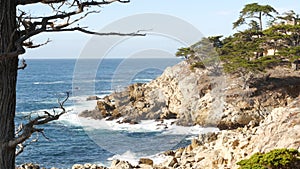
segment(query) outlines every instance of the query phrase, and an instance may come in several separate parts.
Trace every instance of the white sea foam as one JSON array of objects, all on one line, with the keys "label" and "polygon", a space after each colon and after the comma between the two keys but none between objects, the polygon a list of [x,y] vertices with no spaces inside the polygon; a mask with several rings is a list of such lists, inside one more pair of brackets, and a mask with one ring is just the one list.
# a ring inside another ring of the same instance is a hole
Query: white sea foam
[{"label": "white sea foam", "polygon": [[117,154],[107,159],[109,161],[117,160],[118,159],[123,161],[127,161],[133,165],[138,165],[139,157],[137,154],[130,151],[126,151],[126,152],[120,155],[121,154]]},{"label": "white sea foam", "polygon": [[148,155],[138,154],[130,151],[126,151],[126,152],[120,155],[121,154],[117,154],[107,159],[109,161],[117,160],[127,161],[133,165],[138,165],[140,157],[141,158],[147,158],[152,159],[154,164],[158,164],[162,163],[167,160],[167,155],[166,157],[163,153],[159,153],[152,155]]},{"label": "white sea foam", "polygon": [[83,127],[88,130],[98,129],[102,129],[118,131],[138,132],[161,132],[167,130],[167,126],[170,126],[173,121],[174,123],[174,120],[164,120],[164,122],[163,123],[158,121],[152,120],[142,120],[140,123],[136,124],[123,123],[119,124],[118,121],[122,121],[123,119],[124,118],[120,118],[116,120],[109,121],[105,119],[99,120],[97,120],[89,118],[78,117]]},{"label": "white sea foam", "polygon": [[201,133],[215,132],[219,132],[219,129],[214,127],[203,127],[199,125],[191,126],[183,126],[171,125],[168,129],[163,132],[163,134],[170,135],[197,135]]},{"label": "white sea foam", "polygon": [[197,135],[201,133],[215,132],[219,132],[219,129],[214,127],[201,127],[200,125],[190,126],[180,126],[173,124],[176,120],[172,119],[173,120],[164,120],[163,122],[152,120],[142,120],[139,124],[135,124],[123,123],[119,124],[118,121],[122,121],[122,117],[116,120],[108,121],[104,119],[100,120],[97,120],[89,118],[78,117],[79,120],[82,126],[87,130],[103,129],[117,131],[139,132],[161,132],[161,134],[166,135]]},{"label": "white sea foam", "polygon": [[[78,114],[83,111],[88,110],[93,110],[97,104],[97,100],[86,101],[87,96],[82,96],[78,97],[73,97],[69,98],[74,102],[74,105],[65,107],[68,112],[59,118],[59,122],[64,123],[68,125],[82,126],[86,130],[95,130],[102,129],[114,131],[142,132],[160,132],[164,135],[197,135],[201,133],[214,132],[218,132],[219,129],[212,127],[205,128],[198,125],[188,127],[186,126],[180,126],[172,124],[177,120],[173,119],[160,121],[150,120],[142,120],[139,124],[135,124],[123,123],[119,124],[118,121],[122,121],[123,119],[122,117],[115,120],[109,121],[105,119],[99,120],[88,118],[79,117]],[[34,111],[40,114],[44,111],[53,112],[53,109],[45,109],[36,111]],[[21,114],[26,115],[30,114],[30,112],[20,112]],[[101,98],[106,95],[101,96],[97,96]],[[58,113],[61,110],[57,109]]]},{"label": "white sea foam", "polygon": [[162,163],[167,160],[167,158],[164,154],[163,156],[163,153],[159,153],[154,155],[148,156],[145,157],[148,158],[152,159],[154,164],[158,164]]},{"label": "white sea foam", "polygon": [[139,78],[132,80],[135,82],[140,82],[138,81],[143,82],[149,82],[153,80],[154,79],[137,79]]},{"label": "white sea foam", "polygon": [[72,82],[76,84],[77,83],[81,84],[86,83],[84,84],[88,83],[92,83],[107,82],[123,82],[127,80],[123,79],[94,79],[90,80],[78,79],[74,79]]},{"label": "white sea foam", "polygon": [[[101,93],[110,94],[114,92],[113,90],[105,90],[101,91]],[[105,96],[106,96],[106,95],[105,94]]]},{"label": "white sea foam", "polygon": [[37,85],[43,85],[56,84],[63,84],[67,82],[63,81],[54,81],[52,82],[35,82],[32,84]]}]

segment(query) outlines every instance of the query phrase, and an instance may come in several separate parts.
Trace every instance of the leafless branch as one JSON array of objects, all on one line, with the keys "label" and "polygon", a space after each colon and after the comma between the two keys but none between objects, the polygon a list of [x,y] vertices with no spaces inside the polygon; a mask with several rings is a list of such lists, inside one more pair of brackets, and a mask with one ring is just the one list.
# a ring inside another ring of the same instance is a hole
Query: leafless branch
[{"label": "leafless branch", "polygon": [[146,36],[146,34],[144,33],[140,33],[140,30],[136,31],[138,32],[126,33],[112,32],[102,33],[91,31],[85,29],[81,27],[74,27],[72,28],[56,30],[47,30],[44,32],[67,32],[78,31],[88,34],[90,34],[102,36],[109,36],[113,35],[118,36]]},{"label": "leafless branch", "polygon": [[36,138],[31,140],[25,144],[24,142],[17,145],[16,153],[15,153],[17,157],[19,155],[24,151],[25,147],[26,147],[32,144],[33,143],[38,142],[38,133]]},{"label": "leafless branch", "polygon": [[49,39],[47,39],[47,41],[43,43],[39,44],[35,44],[37,45],[33,44],[33,42],[31,40],[26,42],[23,42],[23,46],[27,48],[37,48],[41,46],[43,46],[49,43],[50,42],[52,41]]},{"label": "leafless branch", "polygon": [[[15,46],[17,47],[16,51],[10,53],[6,53],[6,55],[15,56],[25,53],[24,47],[38,47],[41,45],[33,45],[29,42],[25,42],[32,37],[44,32],[59,32],[78,31],[89,34],[104,36],[110,35],[125,36],[146,36],[139,31],[128,33],[111,32],[105,33],[100,33],[89,30],[88,31],[86,27],[82,27],[78,25],[74,27],[70,27],[75,23],[81,20],[90,14],[94,13],[98,13],[101,11],[88,11],[88,9],[94,6],[98,7],[102,5],[107,5],[115,2],[124,3],[129,3],[130,0],[75,0],[66,1],[68,0],[16,0],[17,4],[20,5],[34,4],[37,3],[47,4],[54,10],[54,14],[47,16],[32,16],[23,11],[19,11],[19,16],[17,17],[17,21],[19,26],[18,31],[20,38],[16,41],[14,41]],[[63,9],[66,11],[61,11]]]},{"label": "leafless branch", "polygon": [[[58,100],[59,108],[61,109],[60,113],[58,113],[52,114],[46,111],[43,112],[43,115],[38,115],[33,119],[32,119],[26,124],[21,127],[19,127],[18,133],[22,132],[21,134],[18,134],[14,140],[9,141],[8,146],[11,147],[15,147],[20,144],[23,145],[23,149],[24,148],[24,144],[23,143],[31,137],[33,133],[40,133],[47,139],[49,139],[45,136],[44,131],[44,129],[36,128],[36,126],[42,125],[48,123],[52,121],[58,120],[63,114],[67,113],[67,112],[64,107],[65,102],[68,100],[70,93],[68,92],[66,92],[66,96],[61,102],[59,98]],[[20,151],[21,149],[22,151],[22,146],[21,147]]]},{"label": "leafless branch", "polygon": [[16,0],[18,5],[25,5],[39,3],[47,4],[56,3],[64,2],[67,0]]},{"label": "leafless branch", "polygon": [[[25,5],[38,3],[49,4],[60,3],[68,1],[66,0],[16,0],[18,5]],[[115,2],[128,3],[131,1],[129,0],[114,0],[104,1],[104,0],[99,2],[97,1],[92,1],[83,3],[86,5],[100,5],[109,4]],[[76,0],[73,2],[78,1]]]}]

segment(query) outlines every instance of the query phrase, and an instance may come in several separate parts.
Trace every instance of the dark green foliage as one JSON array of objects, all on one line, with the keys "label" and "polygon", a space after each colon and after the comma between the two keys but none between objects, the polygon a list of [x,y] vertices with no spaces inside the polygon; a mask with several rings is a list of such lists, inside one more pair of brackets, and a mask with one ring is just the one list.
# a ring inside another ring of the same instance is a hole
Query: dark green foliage
[{"label": "dark green foliage", "polygon": [[[273,14],[277,14],[277,11],[272,7],[268,5],[260,5],[257,3],[247,4],[241,11],[238,20],[234,23],[234,27],[240,26],[242,24],[248,24],[249,28],[222,39],[223,36],[213,36],[201,39],[200,41],[187,48],[179,48],[175,56],[181,56],[185,57],[190,65],[191,69],[198,68],[206,69],[219,75],[223,70],[225,73],[236,74],[245,82],[244,87],[246,87],[254,76],[270,68],[280,65],[287,65],[288,61],[292,62],[300,58],[300,17],[293,11],[288,11],[278,18],[281,20],[275,20]],[[262,21],[263,17],[267,17],[271,24],[277,23],[264,30],[262,28]],[[284,20],[284,24],[278,24],[278,22]]]},{"label": "dark green foliage", "polygon": [[239,169],[300,169],[300,154],[297,150],[293,149],[288,149],[285,148],[281,149],[275,149],[267,153],[257,153],[253,155],[248,159],[242,160],[236,163],[240,166]]},{"label": "dark green foliage", "polygon": [[175,55],[178,57],[185,57],[183,58],[187,59],[194,55],[194,51],[190,48],[189,47],[187,48],[179,48]]},{"label": "dark green foliage", "polygon": [[266,66],[268,66],[262,56],[263,50],[260,45],[261,41],[261,38],[259,38],[259,32],[255,32],[250,30],[247,30],[243,32],[237,33],[230,37],[223,40],[224,45],[221,49],[221,59],[224,63],[223,68],[226,73],[239,73],[240,75],[244,75],[251,72],[253,73],[263,71]]},{"label": "dark green foliage", "polygon": [[[274,18],[275,17],[271,14],[273,13],[276,14],[278,13],[274,8],[269,5],[260,5],[257,3],[252,3],[244,6],[244,8],[240,12],[240,16],[237,21],[233,23],[233,27],[234,29],[241,25],[245,24],[246,23],[246,19],[248,19],[252,18],[252,19],[250,22],[251,25],[249,25],[253,28],[254,25],[258,27],[256,28],[261,31],[262,31],[263,28],[262,23],[262,16],[265,16],[270,18]],[[259,22],[254,21],[253,19],[257,19],[258,21]]]},{"label": "dark green foliage", "polygon": [[292,25],[297,25],[299,23],[300,19],[298,14],[296,14],[293,10],[289,10],[291,11],[284,12],[282,16],[278,16],[277,18],[281,20],[283,20],[283,22],[291,22],[294,24]]},{"label": "dark green foliage", "polygon": [[213,47],[220,48],[224,45],[223,44],[221,40],[219,39],[223,37],[223,35],[218,35],[220,36],[212,36],[208,37],[208,39],[212,44],[213,42]]},{"label": "dark green foliage", "polygon": [[193,70],[196,68],[206,69],[205,68],[205,66],[203,62],[199,61],[200,62],[195,62],[190,65],[190,69]]},{"label": "dark green foliage", "polygon": [[175,55],[178,57],[185,57],[185,58],[190,65],[190,67],[193,71],[194,68],[200,68],[209,70],[214,73],[218,73],[219,72],[219,68],[218,67],[220,64],[219,53],[217,53],[221,50],[217,50],[223,46],[222,41],[219,39],[223,36],[212,36],[214,37],[202,38],[201,40],[190,47],[186,48],[179,48]]},{"label": "dark green foliage", "polygon": [[285,48],[279,51],[279,54],[283,56],[287,56],[285,57],[288,58],[290,62],[294,62],[293,61],[300,58],[300,46],[295,46],[297,47],[293,47]]}]

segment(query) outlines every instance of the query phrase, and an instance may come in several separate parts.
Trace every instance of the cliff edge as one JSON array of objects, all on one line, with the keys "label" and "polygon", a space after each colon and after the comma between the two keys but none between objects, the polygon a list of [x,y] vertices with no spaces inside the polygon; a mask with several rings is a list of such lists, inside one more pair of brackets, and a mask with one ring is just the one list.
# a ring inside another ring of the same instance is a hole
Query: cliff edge
[{"label": "cliff edge", "polygon": [[144,84],[134,84],[129,86],[123,91],[113,93],[103,99],[98,101],[95,110],[82,112],[80,116],[98,119],[106,118],[108,120],[117,119],[123,116],[123,122],[135,124],[141,120],[150,119],[160,120],[167,119],[177,119],[177,124],[182,125],[189,125],[214,126],[223,129],[233,129],[245,126],[250,123],[255,126],[263,119],[267,117],[274,108],[286,106],[299,96],[300,90],[300,77],[299,72],[290,70],[289,68],[279,67],[265,71],[265,75],[257,76],[251,80],[251,82],[247,88],[243,89],[243,82],[242,78],[231,75],[226,75],[222,74],[216,75],[206,70],[197,68],[193,69],[184,61],[174,66],[167,68],[161,76],[151,82]]}]

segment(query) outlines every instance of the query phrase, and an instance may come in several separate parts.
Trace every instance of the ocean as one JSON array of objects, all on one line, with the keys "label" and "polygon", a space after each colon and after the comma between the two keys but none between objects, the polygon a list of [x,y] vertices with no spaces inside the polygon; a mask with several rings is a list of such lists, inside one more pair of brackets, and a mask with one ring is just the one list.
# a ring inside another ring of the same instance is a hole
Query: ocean
[{"label": "ocean", "polygon": [[[31,162],[40,164],[43,167],[71,168],[73,164],[95,163],[108,166],[113,159],[118,158],[130,161],[134,163],[140,157],[157,157],[159,153],[165,150],[178,148],[188,144],[190,136],[196,136],[201,132],[215,129],[204,129],[199,126],[189,127],[172,126],[167,129],[158,125],[158,122],[152,121],[144,121],[140,124],[136,125],[123,124],[118,126],[115,121],[107,122],[103,120],[96,120],[80,118],[76,115],[86,109],[92,110],[96,105],[96,101],[87,101],[86,97],[96,95],[99,97],[103,97],[115,91],[123,90],[125,86],[134,83],[144,83],[148,82],[162,74],[164,69],[181,61],[175,58],[168,58],[166,59],[111,59],[95,60],[55,59],[27,60],[28,67],[24,70],[19,71],[17,89],[17,103],[16,124],[26,123],[29,114],[40,113],[45,110],[51,112],[53,107],[57,107],[57,99],[64,96],[64,92],[71,92],[71,96],[65,105],[68,113],[60,118],[60,120],[38,127],[43,128],[48,139],[44,138],[41,134],[32,136],[32,139],[38,139],[38,142],[33,142],[26,146],[25,151],[17,157],[16,161],[17,165]],[[165,121],[170,124],[173,121]]]}]

